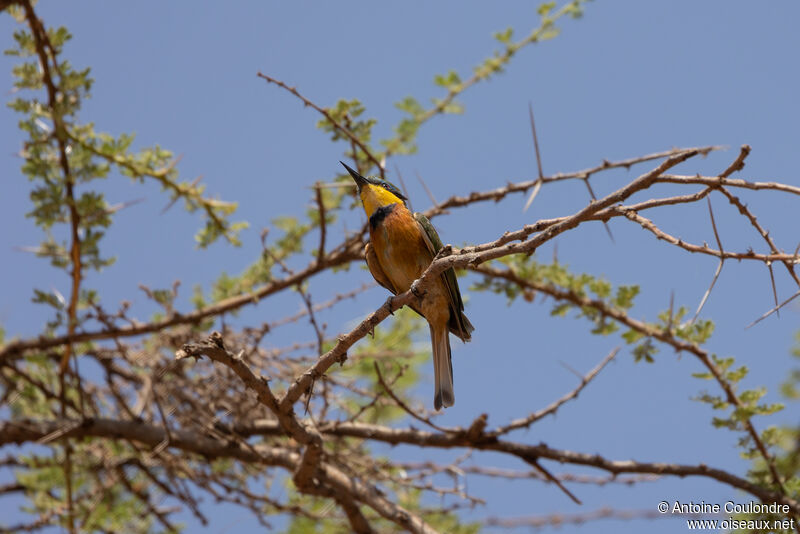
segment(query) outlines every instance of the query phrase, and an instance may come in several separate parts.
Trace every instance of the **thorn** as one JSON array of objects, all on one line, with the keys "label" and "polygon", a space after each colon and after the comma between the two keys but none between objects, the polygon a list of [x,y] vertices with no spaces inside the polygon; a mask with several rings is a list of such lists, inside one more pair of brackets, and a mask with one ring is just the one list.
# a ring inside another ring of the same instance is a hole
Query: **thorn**
[{"label": "thorn", "polygon": [[575,375],[582,380],[584,377],[584,375],[566,363],[567,362],[560,361],[559,363],[566,369]]},{"label": "thorn", "polygon": [[539,192],[543,181],[543,170],[540,151],[538,143],[538,139],[533,112],[532,105],[529,101],[529,115],[537,163],[538,174],[538,178],[529,196],[523,209],[523,213],[528,209]]},{"label": "thorn", "polygon": [[541,188],[542,183],[542,179],[537,179],[533,186],[531,193],[528,198],[524,207],[523,208],[523,212],[527,211],[530,206],[538,194]]},{"label": "thorn", "polygon": [[[407,188],[401,173],[396,163],[394,168],[401,186],[404,196],[408,199],[410,199]],[[410,200],[407,200],[406,203],[409,209],[413,212],[413,208]]]},{"label": "thorn", "polygon": [[425,182],[422,178],[418,171],[415,170],[415,174],[418,180],[423,187],[427,195],[434,206],[438,206],[438,203],[433,194]]},{"label": "thorn", "polygon": [[[590,195],[591,203],[598,201],[592,187],[587,176],[583,181],[585,184]],[[615,240],[609,225],[607,221],[603,221],[604,226],[609,237],[614,244]]]},{"label": "thorn", "polygon": [[543,178],[543,170],[541,160],[541,156],[539,147],[538,142],[538,138],[536,129],[535,124],[533,111],[531,103],[529,101],[529,115],[531,126],[534,144],[537,162],[538,176],[540,180]]}]

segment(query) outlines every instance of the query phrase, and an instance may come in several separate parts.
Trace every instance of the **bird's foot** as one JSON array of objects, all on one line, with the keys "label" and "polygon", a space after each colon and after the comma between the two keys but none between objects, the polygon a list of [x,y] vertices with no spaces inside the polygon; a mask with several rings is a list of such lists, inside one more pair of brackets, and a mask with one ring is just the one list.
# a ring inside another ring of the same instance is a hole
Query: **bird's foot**
[{"label": "bird's foot", "polygon": [[453,251],[453,249],[452,245],[448,244],[442,247],[437,253],[433,259],[433,261],[437,260],[437,259],[451,255]]},{"label": "bird's foot", "polygon": [[391,296],[389,297],[388,297],[385,304],[387,308],[390,315],[394,315],[392,308],[394,297],[395,296]]},{"label": "bird's foot", "polygon": [[419,280],[416,280],[411,284],[410,289],[411,293],[420,301],[422,300],[426,293],[426,291],[420,289],[419,286]]}]

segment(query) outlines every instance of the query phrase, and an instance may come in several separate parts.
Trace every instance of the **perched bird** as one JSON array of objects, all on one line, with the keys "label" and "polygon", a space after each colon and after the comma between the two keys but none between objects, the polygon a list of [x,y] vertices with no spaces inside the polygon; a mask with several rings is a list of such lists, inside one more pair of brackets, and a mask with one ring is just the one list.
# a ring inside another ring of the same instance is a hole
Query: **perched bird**
[{"label": "perched bird", "polygon": [[[365,177],[340,161],[356,182],[359,196],[369,221],[370,242],[366,245],[365,254],[368,267],[376,281],[395,295],[406,292],[428,267],[436,254],[442,247],[442,243],[436,231],[428,219],[420,213],[411,213],[405,203],[406,198],[393,184],[374,177]],[[449,331],[465,342],[470,341],[474,328],[463,312],[464,308],[454,269],[450,268],[442,273],[436,281],[429,285],[421,300],[409,306],[425,318],[429,324],[432,342],[435,384],[434,406],[436,410],[453,405],[455,401],[449,335]]]}]

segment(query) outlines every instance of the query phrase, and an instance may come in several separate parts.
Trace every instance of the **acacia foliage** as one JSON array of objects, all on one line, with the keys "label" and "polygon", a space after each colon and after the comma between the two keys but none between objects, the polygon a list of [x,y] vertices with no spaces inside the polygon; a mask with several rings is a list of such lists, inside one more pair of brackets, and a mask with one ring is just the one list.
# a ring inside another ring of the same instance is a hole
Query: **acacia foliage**
[{"label": "acacia foliage", "polygon": [[[399,307],[413,296],[400,295],[391,309],[382,307],[343,338],[329,331],[318,315],[363,292],[363,286],[320,303],[311,299],[310,281],[321,273],[349,268],[362,262],[365,229],[343,236],[334,225],[346,211],[357,208],[344,174],[314,188],[311,207],[301,216],[276,217],[270,233],[262,234],[262,253],[238,275],[224,274],[193,292],[193,310],[177,310],[178,286],[145,290],[156,310],[146,322],[133,319],[124,303],[117,308],[85,284],[86,270],[102,270],[115,260],[102,239],[120,207],[108,204],[97,182],[126,176],[136,184],[155,180],[170,200],[203,217],[196,244],[204,248],[220,238],[235,246],[246,223],[232,220],[237,205],[208,196],[199,182],[180,179],[175,155],[157,144],[134,152],[132,134],[111,135],[79,120],[80,107],[93,88],[89,68],[74,68],[62,52],[71,35],[65,28],[47,28],[26,0],[7,8],[21,23],[15,34],[15,95],[8,104],[20,114],[19,128],[25,133],[22,173],[30,182],[31,220],[42,229],[42,241],[34,250],[71,280],[72,293],[65,297],[43,284],[32,296],[42,307],[44,326],[38,338],[0,340],[3,445],[23,444],[2,466],[14,470],[15,483],[4,490],[24,494],[30,522],[5,526],[12,530],[34,530],[58,524],[70,531],[180,531],[176,515],[183,509],[205,524],[209,512],[198,502],[201,495],[249,509],[266,527],[282,515],[286,532],[371,532],[400,528],[417,532],[479,532],[482,524],[460,521],[459,509],[484,504],[461,484],[462,460],[413,464],[393,454],[388,445],[500,452],[521,459],[530,469],[515,474],[558,484],[569,477],[551,475],[540,459],[594,467],[616,476],[622,473],[708,476],[764,500],[787,502],[798,515],[797,430],[758,423],[783,406],[762,403],[764,388],[743,388],[748,369],[707,349],[715,324],[690,315],[685,307],[672,307],[650,321],[631,317],[639,286],[613,286],[600,276],[574,272],[558,261],[544,262],[532,254],[537,246],[580,224],[624,217],[680,248],[640,213],[669,203],[696,202],[734,187],[773,189],[795,195],[791,186],[725,182],[743,166],[749,147],[719,176],[684,180],[692,194],[652,203],[630,204],[629,197],[657,182],[684,183],[667,172],[674,166],[715,147],[678,150],[565,175],[557,175],[449,199],[429,210],[430,216],[486,200],[498,201],[515,192],[537,192],[542,185],[569,179],[586,180],[605,169],[657,161],[659,165],[615,193],[559,220],[541,221],[490,242],[445,252],[432,269],[453,267],[474,272],[472,291],[494,292],[507,301],[551,298],[553,316],[585,319],[593,335],[619,336],[637,362],[654,363],[663,346],[694,356],[707,368],[695,377],[712,383],[696,397],[714,410],[713,425],[734,431],[743,455],[752,460],[752,470],[740,476],[695,466],[627,463],[531,444],[519,433],[576,396],[603,366],[587,376],[573,395],[493,429],[481,415],[468,428],[441,428],[415,389],[428,361],[428,344],[422,320]],[[263,74],[262,78],[287,90],[320,112],[318,125],[360,172],[386,174],[386,160],[415,152],[419,129],[435,116],[465,111],[457,98],[470,87],[502,72],[522,48],[556,36],[558,19],[582,15],[583,1],[541,5],[539,26],[517,40],[510,29],[496,33],[499,49],[464,78],[452,70],[433,79],[444,94],[425,105],[410,95],[396,104],[405,115],[388,139],[372,140],[376,123],[358,99],[343,99],[327,107],[316,105],[287,84]],[[270,323],[246,324],[225,320],[242,308],[294,291],[305,310]],[[786,265],[793,278],[793,256],[781,253],[768,239],[766,254],[699,247],[708,255]],[[308,320],[313,335],[284,348],[271,345],[268,334],[286,324]],[[797,398],[796,372],[783,387],[787,398]]]}]

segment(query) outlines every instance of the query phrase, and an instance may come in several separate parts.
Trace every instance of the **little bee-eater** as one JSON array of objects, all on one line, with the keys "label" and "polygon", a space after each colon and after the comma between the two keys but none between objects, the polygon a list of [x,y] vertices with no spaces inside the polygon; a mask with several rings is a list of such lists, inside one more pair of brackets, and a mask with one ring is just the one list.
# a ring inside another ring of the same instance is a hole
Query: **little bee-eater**
[{"label": "little bee-eater", "polygon": [[[393,184],[374,177],[365,177],[340,161],[356,182],[359,196],[369,221],[370,242],[366,244],[365,254],[368,267],[376,281],[395,295],[406,292],[428,267],[436,254],[442,248],[442,243],[436,231],[428,219],[420,213],[411,213],[405,203],[406,198]],[[442,273],[427,289],[420,301],[413,303],[409,306],[424,317],[429,324],[432,342],[435,385],[434,406],[436,410],[453,405],[455,401],[449,335],[449,331],[465,342],[470,341],[474,328],[463,312],[464,307],[454,270],[450,268]]]}]

